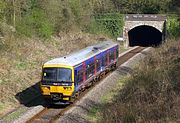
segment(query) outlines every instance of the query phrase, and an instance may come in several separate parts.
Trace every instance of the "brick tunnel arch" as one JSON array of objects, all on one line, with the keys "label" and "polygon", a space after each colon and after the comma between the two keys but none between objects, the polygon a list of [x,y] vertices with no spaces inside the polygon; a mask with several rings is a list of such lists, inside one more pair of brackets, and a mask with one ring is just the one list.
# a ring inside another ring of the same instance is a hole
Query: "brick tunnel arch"
[{"label": "brick tunnel arch", "polygon": [[141,25],[143,26],[138,26],[132,29],[128,32],[129,44],[129,46],[141,46],[145,47],[152,46],[157,46],[161,44],[162,42],[162,32],[161,32],[157,29],[154,27],[146,25]]}]

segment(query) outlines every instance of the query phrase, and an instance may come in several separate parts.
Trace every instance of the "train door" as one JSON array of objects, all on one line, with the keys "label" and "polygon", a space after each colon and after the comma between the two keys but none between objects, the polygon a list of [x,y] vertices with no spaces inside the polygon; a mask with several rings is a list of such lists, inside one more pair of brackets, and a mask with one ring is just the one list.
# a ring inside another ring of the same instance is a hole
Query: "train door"
[{"label": "train door", "polygon": [[75,69],[75,84],[74,82],[75,86],[75,91],[78,91],[79,85],[81,85],[83,82],[83,66],[81,66],[83,65],[79,66],[76,68]]},{"label": "train door", "polygon": [[114,48],[111,48],[109,54],[109,60],[110,64],[114,62],[115,59],[114,50],[115,52]]},{"label": "train door", "polygon": [[87,63],[83,62],[83,82],[87,81],[86,80],[86,64]]},{"label": "train door", "polygon": [[102,57],[101,60],[102,58],[101,67],[101,71],[105,69],[103,68],[105,68],[107,63],[106,60],[107,59],[106,56],[106,52],[103,52],[101,56]]},{"label": "train door", "polygon": [[94,75],[96,75],[97,71],[97,59],[95,55],[94,58],[94,69],[95,67],[94,71]]},{"label": "train door", "polygon": [[116,59],[116,47],[114,47],[114,62]]},{"label": "train door", "polygon": [[75,91],[78,91],[78,70],[76,70],[78,69],[74,70],[75,80],[74,78],[75,82],[74,80]]},{"label": "train door", "polygon": [[96,63],[96,72],[99,72],[101,68],[102,64],[102,60],[103,62],[102,58],[102,54],[101,53],[97,55],[96,58],[95,65]]},{"label": "train door", "polygon": [[106,56],[106,66],[108,66],[110,62],[109,56],[110,50],[107,50],[106,53],[105,58]]},{"label": "train door", "polygon": [[117,45],[116,50],[116,59],[118,59],[119,55],[119,47]]}]

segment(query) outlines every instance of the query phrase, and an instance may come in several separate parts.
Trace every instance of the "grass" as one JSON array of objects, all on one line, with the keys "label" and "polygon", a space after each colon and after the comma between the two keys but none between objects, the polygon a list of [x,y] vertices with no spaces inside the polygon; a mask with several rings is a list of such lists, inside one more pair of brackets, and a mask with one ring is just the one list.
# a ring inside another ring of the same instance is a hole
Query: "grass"
[{"label": "grass", "polygon": [[3,118],[3,121],[10,122],[11,122],[19,118],[22,114],[23,113],[28,110],[25,108],[21,108],[15,112],[12,113],[6,117]]},{"label": "grass", "polygon": [[114,96],[115,97],[116,96],[118,91],[121,89],[122,89],[124,83],[128,76],[123,76],[125,77],[121,77],[119,81],[117,82],[116,86],[107,92],[106,91],[105,95],[100,98],[101,102],[103,103],[112,102]]},{"label": "grass", "polygon": [[118,91],[117,94],[113,95],[110,94],[108,95],[113,96],[112,100],[103,104],[99,106],[100,108],[97,122],[104,123],[121,122],[125,123],[142,122],[162,122],[160,123],[169,122],[177,122],[180,118],[180,77],[179,78],[180,73],[179,68],[180,70],[180,41],[170,40],[158,48],[151,54],[137,67],[132,76],[125,80],[126,82],[123,88]]},{"label": "grass", "polygon": [[0,101],[0,110],[4,109],[3,108],[3,105]]},{"label": "grass", "polygon": [[120,43],[119,48],[119,53],[121,53],[126,51],[130,48],[125,48],[123,44],[124,43]]},{"label": "grass", "polygon": [[86,118],[89,122],[93,122],[94,123],[98,121],[99,119],[100,121],[99,114],[101,110],[102,110],[100,106],[94,106],[88,113],[86,116]]},{"label": "grass", "polygon": [[[122,88],[124,83],[128,77],[129,76],[123,76],[125,77],[121,77],[121,78],[114,87],[115,88],[113,88],[105,93],[104,96],[103,95],[100,99],[100,102],[101,104],[112,103],[113,99],[118,93]],[[103,108],[107,108],[105,107],[100,106],[102,105],[97,105],[95,106],[88,112],[87,117],[86,117],[89,122],[94,122],[92,123],[97,122],[99,122],[101,120],[101,116],[100,114],[103,109]]]},{"label": "grass", "polygon": [[28,69],[28,63],[27,63],[23,61],[19,61],[16,65],[16,67],[15,65],[16,69],[20,70],[24,70]]}]

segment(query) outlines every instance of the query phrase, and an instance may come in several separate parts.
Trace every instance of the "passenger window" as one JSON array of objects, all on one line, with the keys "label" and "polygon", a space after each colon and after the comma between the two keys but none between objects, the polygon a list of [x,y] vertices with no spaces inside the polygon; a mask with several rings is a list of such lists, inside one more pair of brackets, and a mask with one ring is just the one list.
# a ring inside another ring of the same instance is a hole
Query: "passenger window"
[{"label": "passenger window", "polygon": [[86,77],[89,78],[94,74],[94,70],[95,66],[94,63],[89,63],[91,64],[87,65],[86,72],[86,74],[87,72]]},{"label": "passenger window", "polygon": [[77,73],[77,82],[82,82],[83,80],[83,70],[81,68]]}]

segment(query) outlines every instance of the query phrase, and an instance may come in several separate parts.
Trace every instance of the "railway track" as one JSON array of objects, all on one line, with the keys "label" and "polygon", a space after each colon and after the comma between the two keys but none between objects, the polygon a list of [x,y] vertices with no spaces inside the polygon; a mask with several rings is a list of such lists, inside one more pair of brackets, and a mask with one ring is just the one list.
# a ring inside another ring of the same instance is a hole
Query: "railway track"
[{"label": "railway track", "polygon": [[[83,92],[80,95],[78,99],[76,99],[74,103],[68,106],[49,106],[45,107],[42,111],[38,113],[26,122],[27,123],[51,123],[58,119],[61,116],[68,110],[73,107],[75,103],[79,100],[88,92],[95,87],[98,83],[102,81],[104,79],[102,79],[93,86],[87,89]],[[118,66],[119,66],[135,55],[145,49],[144,47],[138,47],[134,49],[133,49],[130,51],[120,56],[118,60]],[[107,75],[108,77],[108,74]]]}]

